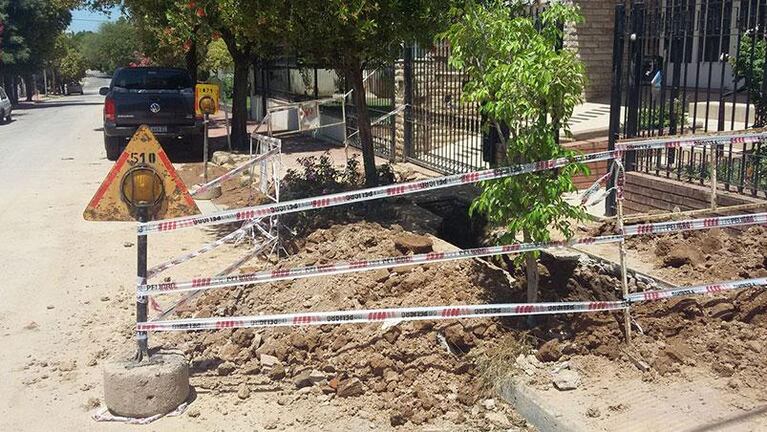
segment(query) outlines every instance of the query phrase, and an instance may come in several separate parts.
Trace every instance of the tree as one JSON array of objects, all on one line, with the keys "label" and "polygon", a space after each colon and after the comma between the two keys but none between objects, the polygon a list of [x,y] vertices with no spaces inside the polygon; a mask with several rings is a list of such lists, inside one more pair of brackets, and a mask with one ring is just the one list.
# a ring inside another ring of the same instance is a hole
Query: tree
[{"label": "tree", "polygon": [[767,126],[767,95],[763,95],[763,80],[766,54],[767,52],[767,43],[763,34],[760,35],[755,29],[751,29],[742,37],[739,48],[737,51],[740,55],[730,58],[729,61],[733,68],[737,81],[744,80],[744,87],[755,107],[755,121],[753,127],[759,128]]},{"label": "tree", "polygon": [[293,24],[292,43],[298,54],[311,63],[329,66],[340,71],[352,87],[363,157],[366,183],[369,187],[377,185],[372,135],[363,74],[365,69],[376,69],[398,57],[401,52],[401,43],[419,41],[429,43],[433,40],[433,36],[444,28],[451,2],[436,0],[332,0],[320,2],[313,0],[295,0],[292,15]]},{"label": "tree", "polygon": [[212,72],[216,72],[230,70],[233,66],[233,60],[224,41],[219,38],[209,43],[207,51],[207,55],[203,63],[204,67]]},{"label": "tree", "polygon": [[[502,165],[574,156],[573,152],[560,146],[557,139],[560,125],[569,136],[568,121],[576,104],[581,103],[584,84],[584,70],[572,50],[559,48],[563,35],[563,27],[578,22],[581,18],[577,6],[552,1],[534,20],[526,11],[526,6],[519,0],[508,3],[500,0],[469,3],[465,13],[444,33],[452,47],[450,64],[468,74],[463,96],[466,101],[479,103],[483,114],[501,138],[503,144]],[[489,221],[506,229],[499,239],[502,243],[515,242],[520,233],[526,242],[550,242],[552,228],[569,238],[572,234],[571,221],[585,218],[585,211],[566,202],[562,195],[576,190],[571,177],[579,172],[588,172],[582,164],[571,164],[561,169],[521,175],[482,183],[482,194],[472,203],[471,211],[484,213]],[[523,258],[526,264],[528,302],[537,302],[538,273],[535,253],[527,253]]]},{"label": "tree", "polygon": [[0,1],[0,19],[3,19],[3,33],[0,45],[0,71],[6,86],[9,90],[9,95],[14,103],[18,102],[16,87],[18,77],[33,73],[39,70],[51,60],[56,38],[69,24],[71,20],[71,15],[68,8],[65,4],[44,0]]},{"label": "tree", "polygon": [[68,49],[65,56],[61,60],[59,68],[60,68],[60,74],[62,82],[78,82],[86,76],[87,65],[85,57],[76,49]]},{"label": "tree", "polygon": [[137,29],[125,18],[121,18],[114,22],[102,23],[97,33],[83,37],[82,48],[88,67],[108,73],[113,73],[116,68],[127,66],[142,56],[142,47]]}]

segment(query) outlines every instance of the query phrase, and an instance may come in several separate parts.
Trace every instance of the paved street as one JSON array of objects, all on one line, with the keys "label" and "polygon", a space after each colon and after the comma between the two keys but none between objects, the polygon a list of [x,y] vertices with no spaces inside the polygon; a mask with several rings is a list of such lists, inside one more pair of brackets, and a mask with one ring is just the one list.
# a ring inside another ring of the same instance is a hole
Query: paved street
[{"label": "paved street", "polygon": [[[103,97],[98,95],[98,87],[109,83],[106,79],[90,77],[85,80],[85,96],[62,97],[46,103],[26,104],[14,112],[14,122],[0,126],[0,181],[6,186],[0,189],[0,232],[4,260],[0,264],[0,272],[3,276],[0,305],[0,380],[4,385],[0,398],[0,430],[103,430],[104,425],[90,420],[88,402],[102,398],[101,372],[98,363],[121,347],[130,346],[130,324],[133,319],[132,295],[135,270],[135,225],[131,223],[96,223],[83,221],[82,211],[112,165],[105,157],[101,130]],[[154,242],[152,253],[172,255],[180,250],[171,246],[171,241],[202,240],[199,232],[190,232]],[[123,425],[110,425],[109,428],[128,428]]]}]

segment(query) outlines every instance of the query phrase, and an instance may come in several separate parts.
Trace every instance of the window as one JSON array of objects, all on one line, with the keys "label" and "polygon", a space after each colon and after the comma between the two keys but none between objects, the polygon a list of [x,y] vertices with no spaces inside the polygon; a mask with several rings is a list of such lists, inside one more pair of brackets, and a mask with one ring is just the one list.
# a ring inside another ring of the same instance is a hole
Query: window
[{"label": "window", "polygon": [[114,86],[126,89],[159,90],[177,90],[194,88],[188,74],[184,70],[140,68],[131,68],[121,69],[114,78]]},{"label": "window", "polygon": [[700,40],[698,46],[698,58],[706,62],[714,62],[719,61],[721,53],[729,53],[733,0],[705,0],[700,9],[698,26],[699,30]]}]

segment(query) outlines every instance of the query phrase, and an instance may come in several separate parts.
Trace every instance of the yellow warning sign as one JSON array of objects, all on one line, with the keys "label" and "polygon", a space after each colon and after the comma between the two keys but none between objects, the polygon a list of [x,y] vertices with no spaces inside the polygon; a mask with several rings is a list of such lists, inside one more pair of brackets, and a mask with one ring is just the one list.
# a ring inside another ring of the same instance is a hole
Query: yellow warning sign
[{"label": "yellow warning sign", "polygon": [[130,204],[131,201],[142,200],[141,204],[152,207],[152,219],[156,220],[201,214],[185,185],[176,172],[166,154],[155,137],[146,125],[142,125],[138,129],[121,155],[112,168],[83,213],[85,219],[91,221],[135,221],[135,206]]},{"label": "yellow warning sign", "polygon": [[195,110],[198,115],[209,114],[214,114],[218,111],[220,95],[219,86],[216,84],[197,84],[195,87]]}]

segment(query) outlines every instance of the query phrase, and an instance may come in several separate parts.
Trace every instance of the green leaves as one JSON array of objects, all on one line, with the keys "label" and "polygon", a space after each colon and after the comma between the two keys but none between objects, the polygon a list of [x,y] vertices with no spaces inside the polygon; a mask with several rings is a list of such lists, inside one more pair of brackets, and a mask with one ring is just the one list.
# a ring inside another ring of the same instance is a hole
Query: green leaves
[{"label": "green leaves", "polygon": [[[510,130],[503,165],[573,156],[573,152],[561,147],[555,140],[561,126],[568,135],[567,124],[575,106],[581,102],[584,84],[584,69],[572,51],[558,48],[565,27],[581,21],[577,7],[554,1],[534,19],[521,1],[492,1],[468,4],[465,13],[455,15],[456,22],[442,35],[450,42],[452,50],[450,64],[468,74],[470,80],[464,87],[464,100],[481,104],[482,113],[491,120],[490,128],[504,123]],[[484,213],[489,221],[505,229],[499,239],[503,242],[515,241],[522,232],[532,241],[550,241],[552,228],[567,237],[572,236],[571,221],[585,218],[584,209],[568,205],[562,196],[576,190],[572,178],[575,174],[589,172],[584,165],[574,164],[557,170],[528,174],[482,183],[482,194],[473,203],[469,211]]]}]

